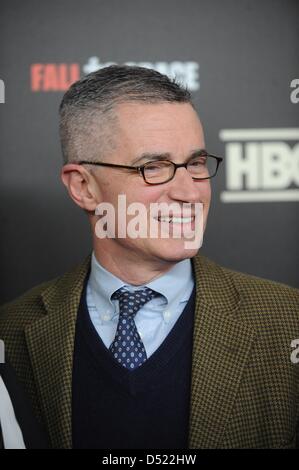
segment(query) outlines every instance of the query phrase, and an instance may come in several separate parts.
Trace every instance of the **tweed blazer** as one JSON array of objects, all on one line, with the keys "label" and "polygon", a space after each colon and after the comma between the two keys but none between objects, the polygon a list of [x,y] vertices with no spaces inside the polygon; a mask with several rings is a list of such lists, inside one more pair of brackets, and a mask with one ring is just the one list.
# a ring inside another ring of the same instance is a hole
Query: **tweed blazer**
[{"label": "tweed blazer", "polygon": [[[233,271],[222,267],[202,256],[198,255],[192,259],[196,285],[196,301],[194,327],[190,407],[189,448],[290,448],[298,446],[299,437],[299,365],[291,345],[292,341],[299,338],[299,291],[288,286]],[[0,337],[4,340],[8,355],[33,404],[35,412],[46,428],[53,448],[72,448],[72,371],[76,318],[84,281],[90,267],[90,256],[84,262],[63,276],[34,288],[16,300],[3,306],[0,311]]]}]

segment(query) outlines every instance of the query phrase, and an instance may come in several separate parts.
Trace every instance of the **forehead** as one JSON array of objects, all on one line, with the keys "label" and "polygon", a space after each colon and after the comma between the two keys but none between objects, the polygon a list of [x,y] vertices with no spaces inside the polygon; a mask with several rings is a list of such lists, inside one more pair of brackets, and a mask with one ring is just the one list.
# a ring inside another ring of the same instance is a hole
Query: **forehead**
[{"label": "forehead", "polygon": [[162,103],[148,104],[131,102],[129,103],[123,103],[117,107],[118,132],[117,141],[122,148],[127,147],[129,151],[140,152],[187,152],[193,148],[204,148],[204,139],[202,125],[196,112],[189,103]]}]

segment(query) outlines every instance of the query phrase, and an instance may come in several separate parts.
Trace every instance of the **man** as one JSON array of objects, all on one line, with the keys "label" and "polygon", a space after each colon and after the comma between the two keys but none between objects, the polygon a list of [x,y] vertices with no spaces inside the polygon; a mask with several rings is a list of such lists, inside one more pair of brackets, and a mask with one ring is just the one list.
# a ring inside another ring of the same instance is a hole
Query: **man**
[{"label": "man", "polygon": [[[91,74],[72,85],[63,98],[60,109],[60,127],[64,162],[62,178],[70,196],[88,215],[93,235],[93,254],[85,262],[60,278],[37,287],[3,308],[0,315],[0,335],[4,340],[18,374],[27,387],[37,414],[47,427],[53,448],[181,448],[296,447],[299,419],[299,365],[292,359],[292,341],[299,336],[299,292],[287,286],[228,270],[197,254],[200,243],[187,245],[193,232],[195,238],[206,226],[211,197],[210,178],[216,175],[221,158],[210,155],[206,152],[202,126],[187,91],[158,72],[138,67],[112,66]],[[136,236],[134,221],[136,203],[141,212],[138,222],[146,236]],[[122,220],[124,210],[119,210],[124,197],[127,220]],[[153,235],[151,227],[159,228],[158,237]],[[152,205],[162,208],[159,212],[151,212]],[[174,203],[174,211],[166,211]]]}]

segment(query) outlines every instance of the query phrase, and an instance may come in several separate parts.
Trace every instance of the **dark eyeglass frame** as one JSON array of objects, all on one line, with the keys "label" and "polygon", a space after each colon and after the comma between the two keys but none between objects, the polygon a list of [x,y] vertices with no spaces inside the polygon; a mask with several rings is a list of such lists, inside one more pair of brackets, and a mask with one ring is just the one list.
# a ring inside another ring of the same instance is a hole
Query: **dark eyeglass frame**
[{"label": "dark eyeglass frame", "polygon": [[[205,180],[213,178],[217,173],[219,165],[223,160],[223,158],[204,152],[195,156],[190,157],[185,163],[177,164],[169,160],[151,160],[140,166],[129,166],[125,165],[102,162],[81,161],[77,164],[81,165],[85,164],[92,165],[108,167],[117,168],[122,168],[135,171],[140,174],[143,178],[146,184],[153,185],[157,185],[164,184],[170,181],[174,178],[177,169],[184,167],[188,171],[187,167],[190,162],[194,159],[201,156],[216,159],[216,168],[214,174],[207,177],[199,178],[193,177],[191,174],[192,179],[197,181],[201,180]],[[157,183],[151,183],[146,180],[144,172],[147,165],[158,162],[166,162],[170,163],[174,166],[173,174],[170,178],[165,181]]]}]

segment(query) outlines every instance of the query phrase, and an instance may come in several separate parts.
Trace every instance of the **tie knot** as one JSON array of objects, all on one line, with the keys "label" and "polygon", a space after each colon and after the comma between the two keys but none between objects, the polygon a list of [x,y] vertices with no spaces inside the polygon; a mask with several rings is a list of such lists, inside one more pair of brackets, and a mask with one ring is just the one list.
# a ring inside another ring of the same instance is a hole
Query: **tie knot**
[{"label": "tie knot", "polygon": [[119,307],[121,315],[130,316],[135,316],[138,310],[143,307],[143,305],[151,300],[155,297],[159,295],[158,293],[147,287],[142,288],[137,290],[133,292],[130,292],[123,287],[112,293],[114,294],[110,297],[114,300],[119,300]]}]

